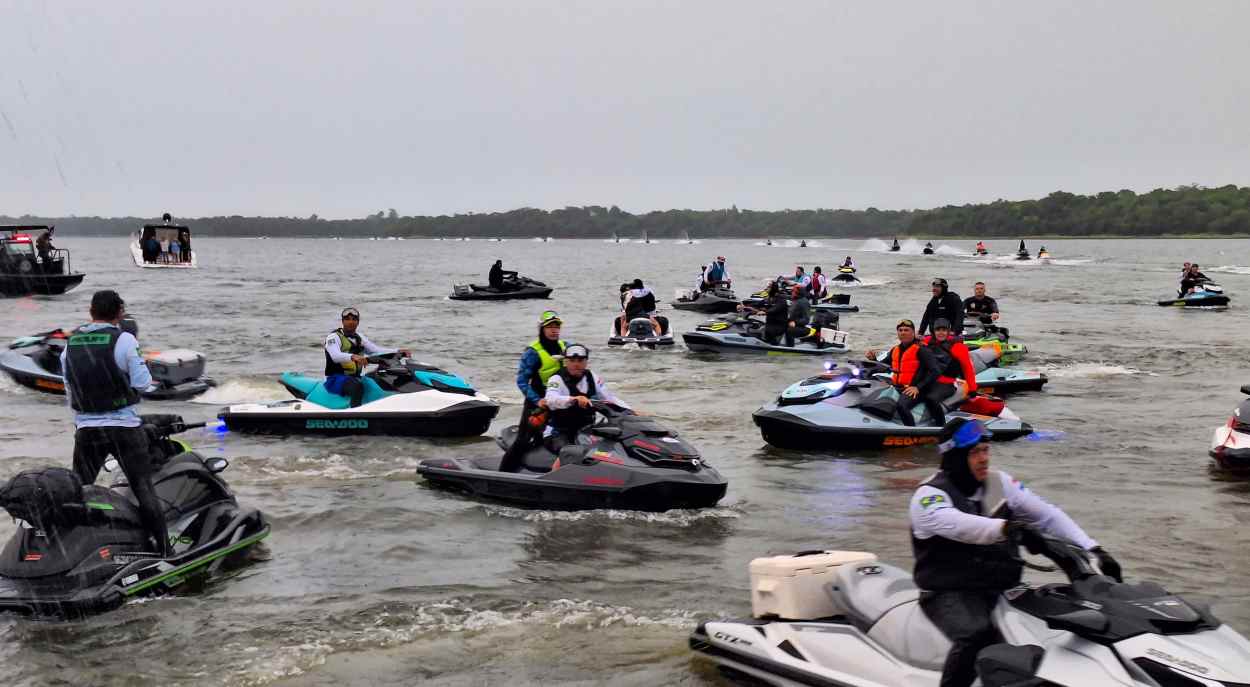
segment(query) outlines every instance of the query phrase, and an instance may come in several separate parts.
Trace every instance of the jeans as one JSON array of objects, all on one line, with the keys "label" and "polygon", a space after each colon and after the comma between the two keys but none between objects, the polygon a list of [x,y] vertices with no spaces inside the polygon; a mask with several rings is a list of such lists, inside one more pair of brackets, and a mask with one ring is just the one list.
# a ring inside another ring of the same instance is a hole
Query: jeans
[{"label": "jeans", "polygon": [[92,484],[109,457],[115,457],[124,474],[130,489],[138,502],[141,521],[156,542],[156,552],[167,556],[170,552],[167,529],[162,506],[151,480],[153,471],[152,450],[148,442],[147,430],[142,427],[88,427],[76,430],[73,458],[74,471],[83,484]]},{"label": "jeans", "polygon": [[922,591],[919,603],[926,616],[951,640],[952,646],[944,664],[940,687],[970,687],[976,678],[975,662],[979,652],[986,647],[1004,641],[992,623],[991,616],[1000,592],[983,590],[960,590],[956,591]]}]

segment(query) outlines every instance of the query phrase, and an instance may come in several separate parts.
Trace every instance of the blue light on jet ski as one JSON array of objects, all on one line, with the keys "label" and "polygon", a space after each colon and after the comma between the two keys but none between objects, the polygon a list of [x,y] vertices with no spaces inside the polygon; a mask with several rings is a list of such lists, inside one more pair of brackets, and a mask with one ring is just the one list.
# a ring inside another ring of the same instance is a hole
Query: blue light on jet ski
[{"label": "blue light on jet ski", "polygon": [[861,369],[856,366],[851,366],[850,369],[851,373],[856,377],[859,377],[861,374]]},{"label": "blue light on jet ski", "polygon": [[1026,436],[1026,440],[1035,442],[1044,441],[1057,441],[1061,440],[1066,436],[1066,432],[1055,430],[1036,430]]},{"label": "blue light on jet ski", "polygon": [[213,431],[219,434],[223,434],[228,432],[229,430],[225,422],[218,421],[215,425],[210,425]]},{"label": "blue light on jet ski", "polygon": [[823,367],[826,372],[830,371],[835,367],[835,362],[831,360],[827,360],[823,362]]},{"label": "blue light on jet ski", "polygon": [[824,385],[829,392],[833,394],[840,393],[846,385],[846,380],[841,379]]}]

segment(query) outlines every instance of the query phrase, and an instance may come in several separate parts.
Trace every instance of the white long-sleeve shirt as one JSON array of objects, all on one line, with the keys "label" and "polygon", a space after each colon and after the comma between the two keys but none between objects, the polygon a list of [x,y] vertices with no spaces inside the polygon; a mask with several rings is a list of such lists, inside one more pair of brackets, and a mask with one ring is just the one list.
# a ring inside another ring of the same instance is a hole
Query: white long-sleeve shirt
[{"label": "white long-sleeve shirt", "polygon": [[[334,331],[327,335],[324,348],[331,360],[340,364],[351,361],[351,353],[342,350],[338,332]],[[361,342],[364,355],[383,355],[397,352],[397,350],[378,346],[362,334],[355,332]]]},{"label": "white long-sleeve shirt", "polygon": [[[548,382],[545,399],[549,408],[556,410],[569,408],[576,402],[561,376],[557,374],[552,376]],[[594,399],[628,409],[631,407],[617,397],[606,385],[605,380],[595,374],[596,387]],[[583,394],[588,393],[588,385],[587,378],[584,374],[577,384],[577,390]]]},{"label": "white long-sleeve shirt", "polygon": [[[942,490],[924,483],[916,491],[911,499],[910,516],[913,533],[919,540],[938,536],[968,544],[988,545],[1002,541],[1004,519],[964,513],[955,507],[949,494]],[[991,470],[986,479],[1001,479],[1003,496],[1014,517],[1026,522],[1049,534],[1069,541],[1088,550],[1098,545],[1063,511],[1026,488],[1006,472]],[[977,501],[985,498],[986,488],[982,487],[970,498]],[[982,508],[993,508],[997,504],[985,504]]]}]

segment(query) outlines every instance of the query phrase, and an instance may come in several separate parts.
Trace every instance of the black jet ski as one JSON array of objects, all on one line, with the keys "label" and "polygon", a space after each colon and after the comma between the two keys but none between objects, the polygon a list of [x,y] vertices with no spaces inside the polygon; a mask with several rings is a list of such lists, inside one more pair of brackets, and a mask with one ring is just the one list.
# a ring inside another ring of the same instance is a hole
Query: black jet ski
[{"label": "black jet ski", "polygon": [[830,294],[819,302],[815,303],[811,306],[813,311],[825,311],[838,313],[847,312],[859,312],[859,306],[850,304],[850,294],[839,293],[837,294]]},{"label": "black jet ski", "polygon": [[[603,419],[579,433],[576,444],[565,447],[558,457],[541,445],[525,455],[521,472],[498,472],[502,456],[486,458],[441,458],[421,460],[417,472],[431,483],[477,496],[548,509],[573,510],[607,508],[650,511],[713,507],[726,493],[727,481],[700,457],[698,451],[650,417],[639,416],[613,405],[594,403]],[[516,438],[517,426],[507,428],[497,441],[505,451]]]},{"label": "black jet ski", "polygon": [[[1235,408],[1228,422],[1216,428],[1209,453],[1216,467],[1227,472],[1242,474],[1250,474],[1250,399],[1245,399]],[[1240,391],[1244,394],[1250,395],[1250,384],[1241,386]]]},{"label": "black jet ski", "polygon": [[608,345],[615,346],[635,345],[643,348],[654,349],[658,347],[669,347],[675,343],[667,318],[660,316],[655,316],[661,327],[661,332],[657,334],[650,319],[646,317],[635,317],[629,321],[626,336],[620,335],[616,327],[620,319],[614,320],[612,331],[608,340]]},{"label": "black jet ski", "polygon": [[861,281],[856,275],[856,268],[846,266],[842,266],[837,269],[837,273],[830,279],[830,282],[838,285],[845,286],[860,285]]},{"label": "black jet ski", "polygon": [[267,403],[236,404],[222,409],[218,416],[231,431],[267,434],[309,434],[328,435],[373,434],[400,436],[475,436],[485,432],[498,411],[498,404],[476,390],[465,380],[440,368],[392,354],[368,357],[377,368],[361,377],[365,388],[360,407],[350,408],[350,399],[325,389],[324,378],[287,371],[279,380],[296,399]]},{"label": "black jet ski", "polygon": [[1162,306],[1185,307],[1224,307],[1228,305],[1230,300],[1221,286],[1209,280],[1203,280],[1196,285],[1190,293],[1178,294],[1177,297],[1158,301],[1158,305]]},{"label": "black jet ski", "polygon": [[707,291],[698,290],[681,294],[669,304],[675,309],[693,311],[708,314],[713,314],[733,312],[739,303],[733,291],[725,286],[719,286]]},{"label": "black jet ski", "polygon": [[737,314],[724,316],[698,325],[695,331],[682,334],[687,349],[693,352],[732,352],[763,353],[769,355],[803,354],[810,355],[828,355],[842,353],[849,349],[846,332],[837,331],[837,313],[825,313],[831,320],[832,327],[809,328],[808,336],[801,339],[796,339],[794,346],[784,346],[784,339],[773,345],[764,339],[764,322],[750,317]]},{"label": "black jet ski", "polygon": [[452,300],[498,300],[521,299],[544,299],[549,297],[553,290],[542,282],[522,276],[512,279],[505,279],[502,288],[472,284],[453,284],[453,293],[448,297]]},{"label": "black jet ski", "polygon": [[926,255],[931,255],[935,252],[933,247],[931,243],[927,243],[921,252]]},{"label": "black jet ski", "polygon": [[176,415],[143,416],[153,449],[153,458],[162,464],[153,476],[154,489],[163,502],[173,554],[166,558],[154,553],[153,541],[141,523],[137,503],[121,477],[110,487],[81,484],[74,472],[61,468],[23,471],[0,487],[0,505],[22,524],[0,554],[0,611],[40,617],[80,617],[117,608],[131,598],[173,590],[190,578],[215,574],[223,565],[245,560],[248,549],[269,535],[270,528],[262,512],[239,506],[232,491],[218,474],[229,465],[224,457],[203,458],[171,435],[199,425],[187,425]]},{"label": "black jet ski", "polygon": [[898,252],[902,249],[897,239],[895,239],[889,250],[892,252]]},{"label": "black jet ski", "polygon": [[799,246],[801,248],[805,248],[807,247],[807,243],[805,240],[801,240]]},{"label": "black jet ski", "polygon": [[[1213,616],[1208,606],[1192,603],[1149,581],[1124,583],[1104,574],[1090,553],[1068,542],[1042,534],[1036,552],[1056,564],[1066,577],[1065,583],[1024,583],[1001,593],[990,617],[1002,641],[981,650],[975,663],[982,687],[1236,687],[1250,684],[1250,641]],[[689,638],[690,649],[753,685],[845,687],[938,687],[950,641],[919,607],[920,594],[911,571],[885,564],[870,552],[824,550],[755,559],[750,563],[752,618],[702,621]],[[1018,556],[1023,536],[1014,533],[1009,541],[1013,556],[1024,567],[1049,572],[1056,567],[1026,562]]]},{"label": "black jet ski", "polygon": [[[856,448],[903,447],[938,443],[943,426],[934,424],[924,404],[917,404],[912,410],[914,426],[904,425],[898,415],[899,390],[858,364],[848,364],[821,375],[802,380],[785,389],[775,400],[756,411],[753,418],[766,442],[782,448],[837,450]],[[1022,422],[1004,405],[996,404],[997,416],[991,416],[957,410],[967,399],[957,394],[945,402],[947,421],[962,417],[982,420],[992,432],[995,441],[1012,440],[1033,433],[1031,426]]]},{"label": "black jet ski", "polygon": [[[8,349],[0,352],[0,368],[21,385],[42,392],[64,395],[65,387],[60,358],[70,334],[58,329],[52,331],[17,339],[9,345]],[[154,380],[151,386],[139,392],[142,397],[149,400],[180,400],[199,395],[215,385],[214,379],[204,376],[206,362],[204,356],[197,352],[184,349],[162,351],[140,351]]]}]

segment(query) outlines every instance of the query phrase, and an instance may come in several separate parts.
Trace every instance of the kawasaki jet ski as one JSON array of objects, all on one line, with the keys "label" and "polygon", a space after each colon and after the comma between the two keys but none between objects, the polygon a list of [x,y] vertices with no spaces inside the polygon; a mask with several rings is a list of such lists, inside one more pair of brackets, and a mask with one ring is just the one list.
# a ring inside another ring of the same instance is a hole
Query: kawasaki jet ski
[{"label": "kawasaki jet ski", "polygon": [[497,300],[520,299],[544,299],[549,297],[553,290],[542,282],[522,276],[511,279],[505,279],[502,288],[472,284],[453,284],[453,293],[448,297],[452,300]]},{"label": "kawasaki jet ski", "polygon": [[361,378],[364,388],[362,405],[352,408],[348,397],[327,391],[323,379],[285,371],[279,380],[296,399],[263,404],[253,403],[228,406],[218,416],[230,430],[249,433],[338,435],[363,434],[414,436],[475,436],[485,432],[498,411],[498,404],[475,390],[463,379],[439,368],[390,354],[369,357],[369,362],[379,366]]},{"label": "kawasaki jet ski", "polygon": [[724,316],[698,325],[695,331],[683,333],[683,339],[687,349],[693,352],[737,352],[764,353],[768,355],[804,354],[813,355],[826,355],[840,353],[849,349],[846,332],[838,331],[836,313],[827,313],[833,317],[834,328],[809,329],[808,337],[796,338],[794,346],[784,346],[784,338],[774,345],[764,339],[764,322],[750,317],[737,314]]},{"label": "kawasaki jet ski", "polygon": [[[70,334],[60,329],[32,336],[19,338],[9,345],[8,349],[0,352],[0,369],[7,373],[20,385],[42,392],[64,395],[65,387],[60,358]],[[142,397],[149,400],[181,400],[202,394],[217,383],[204,375],[206,362],[204,356],[197,352],[184,349],[173,349],[165,351],[141,351],[153,380],[149,387],[139,392]]]},{"label": "kawasaki jet ski", "polygon": [[676,299],[669,303],[673,308],[710,314],[728,313],[735,311],[738,301],[733,291],[725,286],[718,286],[707,291],[698,290],[679,293]]},{"label": "kawasaki jet ski", "polygon": [[[727,481],[700,457],[698,451],[650,417],[639,416],[617,406],[593,402],[602,419],[578,433],[576,443],[563,448],[558,456],[541,445],[526,453],[520,472],[499,472],[502,457],[422,459],[417,472],[431,483],[477,496],[548,509],[574,510],[607,508],[650,511],[713,507],[726,493]],[[499,447],[506,451],[517,436],[517,426],[510,426],[498,438]]]},{"label": "kawasaki jet ski", "polygon": [[656,316],[656,320],[661,324],[661,330],[658,335],[649,317],[635,317],[629,321],[626,335],[620,335],[617,326],[620,318],[614,321],[612,331],[607,344],[613,346],[623,346],[632,344],[643,348],[654,349],[658,347],[666,347],[674,345],[674,341],[667,318],[660,316]]},{"label": "kawasaki jet ski", "polygon": [[830,283],[841,286],[856,286],[862,283],[860,279],[856,276],[856,268],[844,266],[838,268],[836,274],[830,279]]},{"label": "kawasaki jet ski", "polygon": [[137,504],[122,476],[110,487],[82,484],[74,472],[61,468],[22,471],[0,487],[0,504],[20,525],[0,555],[0,611],[40,617],[79,617],[118,608],[130,598],[172,590],[191,577],[215,574],[224,564],[242,562],[248,549],[269,535],[270,528],[262,512],[239,506],[232,491],[218,474],[229,465],[224,457],[204,458],[170,435],[204,424],[188,425],[177,415],[151,415],[143,417],[158,468],[152,476],[153,487],[164,505],[172,555],[165,557],[155,553],[151,536],[141,523]]},{"label": "kawasaki jet ski", "polygon": [[1208,280],[1198,283],[1189,293],[1179,294],[1177,297],[1158,301],[1158,305],[1163,306],[1188,307],[1226,307],[1229,303],[1229,297],[1225,295],[1221,286]]},{"label": "kawasaki jet ski", "polygon": [[[773,401],[757,410],[752,416],[766,442],[781,448],[804,448],[834,450],[857,448],[902,447],[938,443],[943,427],[934,423],[923,403],[912,408],[913,426],[904,425],[898,415],[900,392],[890,383],[880,379],[858,364],[851,364],[792,384]],[[982,420],[993,433],[993,440],[1013,440],[1032,433],[1031,426],[1022,422],[1004,405],[994,404],[997,415],[992,417],[957,409],[967,400],[958,392],[945,402],[947,421],[962,417]]]},{"label": "kawasaki jet ski", "polygon": [[[1250,398],[1243,401],[1234,411],[1228,422],[1215,430],[1211,448],[1208,453],[1219,469],[1237,473],[1250,473]],[[1241,393],[1250,395],[1250,384],[1240,387]]]},{"label": "kawasaki jet ski", "polygon": [[[1250,641],[1213,616],[1206,606],[1193,604],[1152,582],[1123,583],[1103,574],[1089,553],[1065,541],[1042,535],[1045,550],[1038,552],[1063,570],[1068,583],[1024,584],[1002,592],[991,618],[1004,641],[981,650],[976,663],[982,687],[1234,687],[1250,683]],[[807,685],[850,687],[937,687],[950,642],[919,607],[920,595],[910,572],[882,562],[872,553],[848,551],[817,551],[752,560],[750,567],[753,618],[701,622],[689,639],[691,649],[728,671],[751,678],[751,682],[788,687]],[[1029,568],[1051,572],[1056,568],[1020,561]]]}]

